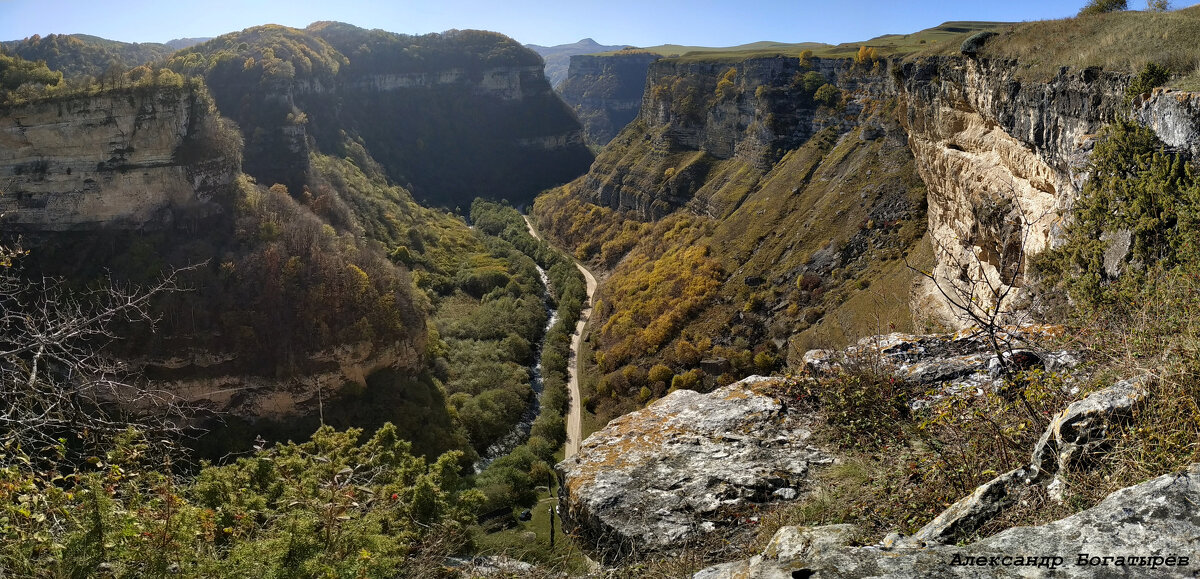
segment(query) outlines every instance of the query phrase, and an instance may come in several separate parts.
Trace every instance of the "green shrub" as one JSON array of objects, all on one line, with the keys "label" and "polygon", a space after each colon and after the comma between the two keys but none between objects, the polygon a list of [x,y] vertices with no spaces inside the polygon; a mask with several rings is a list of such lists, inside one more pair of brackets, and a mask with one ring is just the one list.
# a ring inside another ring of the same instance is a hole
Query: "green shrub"
[{"label": "green shrub", "polygon": [[1127,0],[1091,0],[1079,11],[1078,16],[1085,16],[1094,15],[1117,11],[1125,10],[1129,7]]},{"label": "green shrub", "polygon": [[813,96],[814,101],[820,104],[831,107],[835,107],[841,102],[842,96],[842,91],[832,84],[826,84],[819,87]]},{"label": "green shrub", "polygon": [[963,41],[960,50],[961,54],[968,56],[975,56],[987,41],[996,36],[998,33],[991,31],[982,31],[972,35]]},{"label": "green shrub", "polygon": [[1150,92],[1155,88],[1163,85],[1170,79],[1170,71],[1164,67],[1154,63],[1147,63],[1135,78],[1131,82],[1125,90],[1125,97],[1126,103],[1139,96]]}]

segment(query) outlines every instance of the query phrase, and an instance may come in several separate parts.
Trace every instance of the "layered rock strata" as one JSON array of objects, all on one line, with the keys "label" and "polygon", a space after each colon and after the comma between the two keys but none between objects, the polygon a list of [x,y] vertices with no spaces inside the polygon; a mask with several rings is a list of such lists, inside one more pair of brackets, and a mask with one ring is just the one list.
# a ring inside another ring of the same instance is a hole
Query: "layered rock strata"
[{"label": "layered rock strata", "polygon": [[[0,220],[9,231],[57,231],[104,228],[131,229],[164,227],[185,213],[195,216],[221,210],[215,198],[239,171],[236,149],[223,158],[220,151],[193,145],[218,129],[208,102],[189,90],[167,90],[151,92],[116,91],[13,106],[0,111]],[[200,157],[189,156],[188,151],[200,151]]]}]

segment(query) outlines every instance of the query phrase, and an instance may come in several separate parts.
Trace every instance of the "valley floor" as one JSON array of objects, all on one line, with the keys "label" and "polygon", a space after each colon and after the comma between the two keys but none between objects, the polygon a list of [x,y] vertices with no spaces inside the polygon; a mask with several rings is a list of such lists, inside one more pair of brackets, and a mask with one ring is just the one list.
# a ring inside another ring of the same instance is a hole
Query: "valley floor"
[{"label": "valley floor", "polygon": [[[597,286],[597,282],[593,274],[576,260],[575,265],[586,280],[587,302],[586,307],[582,311],[571,340],[571,356],[568,368],[568,388],[570,393],[571,401],[566,423],[567,435],[564,458],[569,458],[577,454],[582,438],[582,414],[581,397],[579,389],[580,364],[579,353],[583,334],[591,315],[593,299]],[[539,241],[543,239],[537,232],[528,216],[523,216],[530,234]]]}]

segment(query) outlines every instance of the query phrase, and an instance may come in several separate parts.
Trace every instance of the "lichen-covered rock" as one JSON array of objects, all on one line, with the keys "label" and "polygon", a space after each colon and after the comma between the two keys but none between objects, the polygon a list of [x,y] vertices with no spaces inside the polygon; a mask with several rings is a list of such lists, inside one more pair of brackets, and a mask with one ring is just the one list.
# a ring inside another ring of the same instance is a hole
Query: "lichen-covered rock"
[{"label": "lichen-covered rock", "polygon": [[700,579],[773,579],[777,577],[847,578],[1056,577],[1072,578],[1115,577],[1200,577],[1200,509],[1200,463],[1179,473],[1169,474],[1113,493],[1095,507],[1058,521],[1035,527],[1017,527],[965,546],[846,547],[801,551],[791,558],[761,555],[749,560],[705,569],[693,577]]},{"label": "lichen-covered rock", "polygon": [[762,553],[748,560],[737,561],[711,567],[696,574],[693,579],[716,579],[750,577],[766,579],[791,579],[793,575],[788,567],[790,562],[798,560],[807,560],[820,557],[826,553],[849,545],[859,534],[858,527],[848,524],[837,524],[817,527],[783,527],[774,535]]},{"label": "lichen-covered rock", "polygon": [[[942,394],[955,394],[995,387],[1002,382],[999,359],[983,333],[971,328],[952,334],[936,334],[920,335],[897,333],[867,337],[845,350],[811,350],[804,354],[803,361],[810,370],[819,373],[830,372],[848,365],[873,366],[908,381],[931,386],[941,386]],[[1001,354],[1010,369],[1019,370],[1041,369],[1050,372],[1076,366],[1080,361],[1069,351],[1042,351],[1028,347],[1039,339],[1062,334],[1062,327],[1038,325],[1004,329],[999,337],[1015,348]],[[928,400],[915,400],[913,406],[923,406]]]},{"label": "lichen-covered rock", "polygon": [[775,396],[782,380],[752,377],[706,394],[681,389],[643,409],[612,421],[607,427],[586,439],[576,456],[556,465],[563,481],[561,507],[564,529],[579,534],[582,545],[595,547],[600,556],[611,562],[633,555],[669,551],[709,532],[729,529],[739,522],[739,507],[783,500],[805,485],[811,465],[832,463],[832,455],[809,445],[809,417],[791,410]]}]

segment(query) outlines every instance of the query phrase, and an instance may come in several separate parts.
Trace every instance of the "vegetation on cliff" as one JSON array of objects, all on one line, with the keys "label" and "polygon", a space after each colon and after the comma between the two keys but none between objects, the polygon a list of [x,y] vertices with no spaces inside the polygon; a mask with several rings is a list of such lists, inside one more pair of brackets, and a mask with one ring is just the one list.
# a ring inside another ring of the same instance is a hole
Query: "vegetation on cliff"
[{"label": "vegetation on cliff", "polygon": [[[251,28],[175,53],[166,65],[181,74],[204,76],[222,112],[239,123],[246,138],[246,172],[263,182],[280,182],[297,192],[307,179],[309,146],[325,154],[345,157],[347,138],[368,149],[392,182],[402,184],[423,202],[464,212],[477,195],[523,203],[530,200],[538,190],[567,181],[586,169],[592,155],[578,139],[579,124],[536,70],[542,63],[537,55],[501,34],[470,30],[415,36],[359,28],[340,23],[322,22],[303,30],[273,25]],[[484,88],[485,76],[504,86]]]},{"label": "vegetation on cliff", "polygon": [[[583,396],[602,423],[675,388],[707,390],[750,374],[773,372],[795,353],[827,343],[842,343],[861,334],[912,327],[906,304],[911,275],[899,257],[908,254],[920,261],[924,214],[923,189],[903,141],[878,134],[863,137],[860,129],[841,136],[830,128],[788,152],[766,172],[738,158],[720,160],[694,150],[663,152],[667,138],[639,121],[605,149],[588,178],[638,183],[655,204],[680,203],[680,193],[690,188],[695,195],[662,218],[645,223],[636,212],[599,205],[580,181],[540,196],[533,210],[543,228],[580,257],[611,272],[598,293],[590,344],[601,377]],[[801,73],[795,87],[771,88],[778,100],[799,92],[808,93]]]}]

